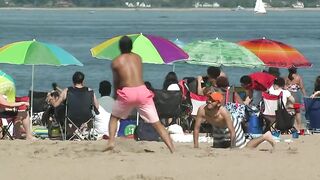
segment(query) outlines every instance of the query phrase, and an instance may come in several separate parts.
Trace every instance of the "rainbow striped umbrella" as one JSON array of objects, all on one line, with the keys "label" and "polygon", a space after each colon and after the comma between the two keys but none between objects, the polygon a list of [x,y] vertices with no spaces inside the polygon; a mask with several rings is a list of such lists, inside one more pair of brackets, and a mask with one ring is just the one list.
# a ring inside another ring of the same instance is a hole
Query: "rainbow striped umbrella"
[{"label": "rainbow striped umbrella", "polygon": [[31,41],[21,41],[8,44],[0,48],[0,63],[14,64],[35,65],[53,65],[57,66],[74,65],[83,66],[83,64],[73,56],[69,53],[63,49],[55,45],[47,43],[40,42],[35,40]]},{"label": "rainbow striped umbrella", "polygon": [[[133,45],[132,53],[133,52],[141,56],[143,63],[164,64],[169,64],[179,60],[184,60],[188,59],[188,54],[186,53],[180,48],[172,42],[164,38],[158,36],[141,34],[129,34],[128,37],[132,39]],[[101,59],[107,59],[111,60],[115,58],[121,54],[119,48],[119,41],[122,36],[116,36],[90,49],[92,56]]]},{"label": "rainbow striped umbrella", "polygon": [[245,47],[251,51],[263,61],[266,66],[273,67],[281,68],[300,67],[311,67],[312,65],[298,50],[288,45],[281,42],[276,41],[264,38],[260,39],[247,40],[238,42],[238,44]]}]

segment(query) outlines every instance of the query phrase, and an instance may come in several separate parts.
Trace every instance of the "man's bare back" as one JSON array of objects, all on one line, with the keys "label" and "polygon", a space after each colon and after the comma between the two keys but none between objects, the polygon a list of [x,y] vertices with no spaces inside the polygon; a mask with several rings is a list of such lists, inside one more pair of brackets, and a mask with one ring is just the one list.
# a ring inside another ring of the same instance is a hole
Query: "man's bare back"
[{"label": "man's bare back", "polygon": [[122,54],[115,59],[112,63],[112,69],[115,82],[114,82],[117,89],[123,87],[134,87],[139,86],[144,84],[144,82],[142,78],[142,64],[140,56],[134,53],[124,53],[126,54]]}]

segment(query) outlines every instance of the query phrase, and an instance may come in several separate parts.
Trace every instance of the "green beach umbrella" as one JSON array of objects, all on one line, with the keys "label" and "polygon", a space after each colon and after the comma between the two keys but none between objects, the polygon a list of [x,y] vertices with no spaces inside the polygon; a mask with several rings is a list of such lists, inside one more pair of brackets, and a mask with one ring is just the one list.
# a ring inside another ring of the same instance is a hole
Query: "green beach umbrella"
[{"label": "green beach umbrella", "polygon": [[241,67],[254,68],[258,67],[259,68],[263,68],[264,64],[257,56],[247,49],[235,43],[229,42],[219,39],[211,40],[193,42],[186,45],[182,48],[189,54],[189,59],[185,62],[192,64],[203,65],[214,66],[221,67],[219,66]]},{"label": "green beach umbrella", "polygon": [[[24,65],[32,65],[32,78],[31,91],[33,91],[34,69],[34,65],[48,65],[59,66],[74,65],[83,66],[83,64],[73,56],[69,53],[63,49],[55,45],[47,43],[40,42],[35,40],[31,41],[21,41],[8,44],[0,48],[0,63]],[[31,93],[31,105],[33,102],[33,93]],[[31,114],[32,112],[32,105],[31,107]]]}]

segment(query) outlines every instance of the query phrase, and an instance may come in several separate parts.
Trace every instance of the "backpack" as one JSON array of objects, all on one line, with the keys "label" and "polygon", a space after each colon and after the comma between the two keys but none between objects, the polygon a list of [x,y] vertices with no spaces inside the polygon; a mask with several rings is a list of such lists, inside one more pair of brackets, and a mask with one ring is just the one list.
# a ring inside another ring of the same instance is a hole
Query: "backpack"
[{"label": "backpack", "polygon": [[160,141],[161,139],[159,135],[154,128],[151,123],[145,123],[144,121],[140,121],[138,125],[135,130],[134,135],[135,140],[138,141]]}]

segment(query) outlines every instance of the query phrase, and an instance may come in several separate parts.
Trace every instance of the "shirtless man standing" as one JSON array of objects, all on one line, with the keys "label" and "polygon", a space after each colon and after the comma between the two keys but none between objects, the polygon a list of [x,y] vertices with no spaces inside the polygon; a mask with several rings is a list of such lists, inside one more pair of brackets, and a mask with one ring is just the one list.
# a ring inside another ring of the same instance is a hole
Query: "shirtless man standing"
[{"label": "shirtless man standing", "polygon": [[205,120],[213,126],[213,134],[214,142],[213,147],[218,148],[225,148],[229,147],[233,148],[237,147],[240,148],[245,147],[254,148],[266,140],[274,147],[274,141],[270,132],[269,131],[258,138],[253,139],[247,143],[245,139],[243,131],[240,122],[232,117],[225,107],[221,106],[221,103],[223,99],[223,95],[217,92],[213,92],[208,95],[208,99],[206,105],[201,106],[198,110],[195,123],[193,135],[194,139],[194,148],[198,148],[199,146],[198,140],[199,136],[199,131],[201,123]]},{"label": "shirtless man standing", "polygon": [[128,117],[133,108],[137,108],[138,111],[143,119],[148,122],[151,123],[169,149],[172,154],[174,150],[171,138],[168,133],[164,127],[160,122],[153,100],[153,94],[148,90],[144,84],[144,81],[142,77],[142,66],[141,57],[135,53],[131,52],[132,48],[132,41],[128,36],[124,36],[120,39],[119,46],[121,53],[118,57],[114,59],[112,63],[113,79],[114,83],[115,97],[116,101],[113,107],[112,114],[110,118],[109,127],[109,136],[108,146],[106,150],[110,150],[114,149],[115,143],[115,134],[117,127],[117,123],[120,119],[124,119]]}]

